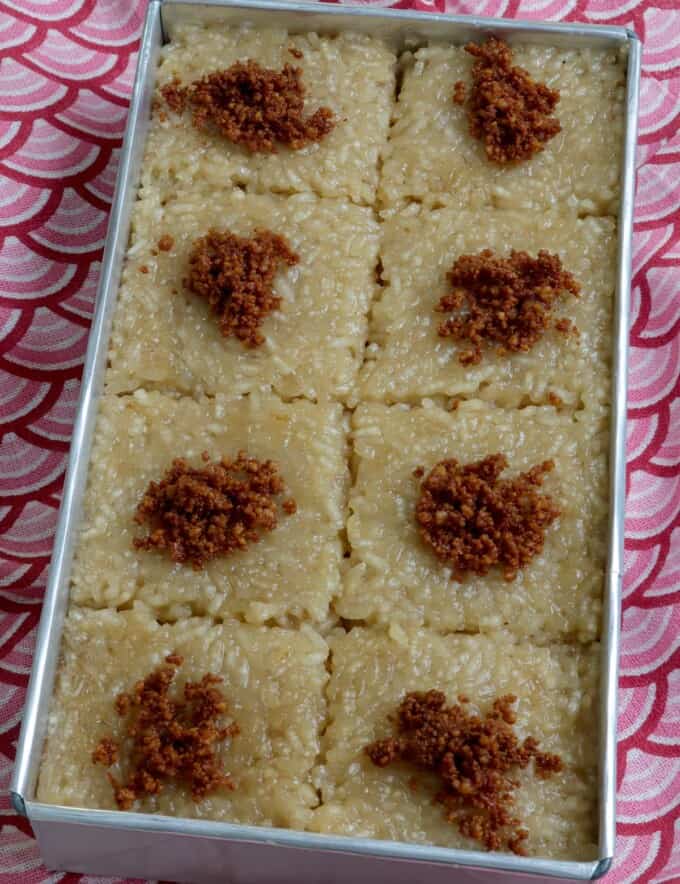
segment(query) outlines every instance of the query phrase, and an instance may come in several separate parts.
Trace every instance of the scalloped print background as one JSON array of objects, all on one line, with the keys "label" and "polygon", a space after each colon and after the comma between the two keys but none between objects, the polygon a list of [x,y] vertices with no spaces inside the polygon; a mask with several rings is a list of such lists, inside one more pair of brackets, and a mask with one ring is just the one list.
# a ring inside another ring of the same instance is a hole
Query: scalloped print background
[{"label": "scalloped print background", "polygon": [[[78,391],[145,5],[136,0],[0,0],[0,559],[0,884],[104,884],[103,879],[49,872],[43,868],[27,821],[13,813],[7,794],[57,514]],[[632,304],[628,450],[628,496],[619,731],[618,857],[606,882],[680,882],[680,132],[680,0],[375,0],[375,5],[455,13],[624,25],[634,28],[644,41]]]}]

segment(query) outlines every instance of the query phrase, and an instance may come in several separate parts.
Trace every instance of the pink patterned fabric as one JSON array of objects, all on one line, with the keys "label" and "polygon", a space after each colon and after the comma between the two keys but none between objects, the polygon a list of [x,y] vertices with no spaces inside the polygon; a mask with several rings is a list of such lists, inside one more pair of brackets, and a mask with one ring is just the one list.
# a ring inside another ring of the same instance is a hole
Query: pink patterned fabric
[{"label": "pink patterned fabric", "polygon": [[[51,875],[43,868],[28,823],[12,811],[7,794],[70,437],[145,3],[135,0],[0,0],[0,563],[0,884],[102,881],[77,875]],[[680,882],[680,790],[680,272],[680,6],[675,0],[377,0],[374,5],[457,13],[626,25],[635,29],[645,42],[642,91],[631,328],[627,530],[620,696],[618,857],[608,882]]]}]

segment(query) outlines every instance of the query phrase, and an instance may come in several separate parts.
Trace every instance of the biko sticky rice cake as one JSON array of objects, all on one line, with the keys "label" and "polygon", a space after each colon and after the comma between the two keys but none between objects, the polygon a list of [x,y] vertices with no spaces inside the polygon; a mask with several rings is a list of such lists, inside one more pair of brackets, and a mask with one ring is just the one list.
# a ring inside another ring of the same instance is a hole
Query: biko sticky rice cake
[{"label": "biko sticky rice cake", "polygon": [[[112,335],[108,386],[117,393],[132,390],[139,386],[194,394],[198,392],[238,394],[271,385],[281,396],[317,399],[329,395],[344,398],[353,392],[367,333],[367,316],[373,293],[379,231],[370,209],[339,201],[320,200],[308,193],[291,197],[247,194],[235,189],[194,190],[177,192],[164,206],[155,205],[151,198],[137,201],[133,222],[134,244],[129,254]],[[275,284],[283,305],[267,321],[263,346],[250,349],[234,338],[223,339],[206,303],[182,286],[192,242],[211,228],[226,229],[240,236],[251,236],[257,228],[266,228],[285,236],[300,262],[277,273]],[[165,251],[156,247],[164,235],[172,245]]]},{"label": "biko sticky rice cake", "polygon": [[217,29],[183,26],[163,51],[158,72],[158,83],[163,86],[178,77],[183,81],[194,80],[211,71],[227,68],[236,61],[251,59],[268,68],[281,69],[286,63],[302,68],[306,91],[305,106],[312,110],[326,105],[342,123],[323,141],[294,152],[282,151],[272,154],[253,154],[209,132],[198,131],[188,124],[188,111],[181,120],[159,107],[152,118],[142,179],[143,184],[170,194],[178,185],[240,185],[257,192],[295,193],[310,192],[325,197],[344,198],[360,204],[373,204],[378,178],[378,160],[387,138],[394,89],[396,56],[379,40],[358,35],[319,36],[315,34],[291,35],[280,29]]},{"label": "biko sticky rice cake", "polygon": [[[474,210],[449,207],[429,211],[414,203],[389,216],[383,224],[381,258],[383,287],[372,310],[371,340],[361,375],[359,397],[387,401],[413,400],[432,395],[475,397],[510,406],[547,403],[551,394],[570,406],[579,406],[585,398],[605,403],[609,395],[608,374],[601,371],[608,359],[614,288],[616,225],[612,218],[579,218],[552,211],[533,216],[522,211],[486,210],[482,221]],[[573,322],[579,334],[565,334],[551,327],[528,352],[501,355],[491,346],[479,365],[460,364],[464,344],[439,336],[438,329],[445,315],[435,309],[449,288],[445,277],[458,256],[478,251],[482,246],[506,255],[511,249],[522,249],[534,254],[543,249],[557,253],[582,286],[582,295],[560,298],[555,313]]]},{"label": "biko sticky rice cake", "polygon": [[333,676],[327,690],[329,726],[322,740],[322,762],[316,775],[322,791],[323,805],[315,811],[311,827],[317,831],[475,849],[475,842],[458,834],[432,799],[437,787],[435,778],[413,781],[413,770],[404,764],[381,770],[372,764],[362,750],[371,740],[391,734],[389,717],[406,691],[427,690],[435,684],[453,700],[458,694],[468,695],[484,711],[497,696],[511,692],[519,696],[517,729],[522,737],[532,735],[564,757],[566,770],[548,779],[535,779],[520,771],[522,786],[517,793],[517,811],[529,831],[528,848],[532,854],[574,859],[590,859],[596,852],[597,672],[597,643],[581,649],[560,645],[546,648],[515,642],[506,633],[487,636],[445,635],[394,624],[385,630],[358,628],[330,637]]},{"label": "biko sticky rice cake", "polygon": [[[336,610],[348,620],[389,623],[400,622],[424,623],[448,631],[474,632],[500,629],[542,642],[569,638],[592,642],[599,634],[607,502],[606,434],[588,422],[576,424],[572,416],[558,414],[553,407],[527,407],[520,410],[505,410],[475,400],[462,403],[454,413],[435,406],[361,404],[352,417],[355,481],[350,495],[347,531],[353,553]],[[438,461],[454,456],[467,464],[499,450],[507,456],[509,474],[524,471],[550,457],[556,467],[545,479],[544,488],[560,504],[561,516],[547,531],[544,548],[510,585],[497,570],[484,576],[470,575],[461,586],[451,582],[451,571],[440,563],[420,538],[413,515],[420,484],[413,471],[422,466],[427,473]]]},{"label": "biko sticky rice cake", "polygon": [[619,175],[622,145],[625,80],[625,67],[618,52],[587,49],[568,50],[542,46],[513,46],[514,63],[527,69],[532,76],[561,92],[556,111],[562,130],[547,148],[527,162],[501,166],[488,163],[482,145],[469,134],[465,108],[450,101],[456,81],[469,82],[473,60],[463,47],[431,45],[402,60],[405,68],[381,178],[380,199],[384,206],[394,206],[405,200],[415,199],[480,208],[491,206],[524,210],[530,215],[554,206],[582,214],[616,216],[619,196]]},{"label": "biko sticky rice cake", "polygon": [[[377,38],[214,26],[178,28],[161,53],[157,90],[112,336],[71,580],[71,598],[38,790],[40,801],[92,808],[115,808],[453,847],[503,849],[571,861],[597,856],[598,655],[606,553],[608,416],[625,58],[609,51],[513,46],[514,61],[560,94],[541,149],[496,162],[500,142],[486,146],[470,133],[469,106],[473,59],[463,46],[430,45],[398,54]],[[395,709],[410,700],[455,719],[510,740],[512,805],[500,799],[497,829],[482,814],[458,825],[441,804],[442,769],[411,763]],[[452,270],[487,249],[479,273],[505,273],[542,253],[548,274],[534,286],[533,313],[513,338],[498,313],[488,339],[440,334],[441,298],[457,299]],[[294,140],[261,149],[200,117],[192,87],[229,74],[234,63],[265,92],[285,80],[304,115],[283,120]],[[532,507],[541,530],[499,538],[505,560],[436,541],[447,512],[422,503],[444,474],[463,499],[473,487],[502,500],[520,523]],[[166,715],[181,729],[193,696],[201,697],[207,763],[160,784],[155,750],[123,748],[136,736],[125,715]],[[219,297],[221,273],[243,286],[245,313],[236,315]],[[173,678],[186,691],[186,704],[163,695]],[[307,138],[302,129],[317,110],[323,123]],[[487,472],[502,464],[500,484]],[[235,538],[224,528],[241,518]],[[220,714],[233,725],[214,730]]]},{"label": "biko sticky rice cake", "polygon": [[[338,592],[342,551],[340,532],[343,526],[347,474],[342,410],[336,405],[319,406],[300,399],[288,405],[269,395],[230,399],[219,396],[198,401],[140,390],[130,396],[103,398],[84,509],[83,527],[73,570],[72,600],[79,605],[116,608],[133,600],[141,600],[166,620],[194,614],[241,617],[256,624],[290,617],[322,623],[327,618],[330,599]],[[240,449],[261,460],[276,459],[290,495],[295,499],[298,509],[258,542],[228,557],[214,559],[199,571],[173,563],[167,556],[134,550],[132,540],[140,532],[130,517],[150,481],[155,480],[178,454],[199,466],[202,454],[235,456]]]},{"label": "biko sticky rice cake", "polygon": [[[184,619],[174,624],[159,625],[142,604],[120,614],[114,610],[91,611],[73,605],[67,619],[57,691],[61,701],[51,714],[48,729],[49,750],[41,772],[38,800],[71,805],[115,810],[112,790],[101,770],[93,767],[90,760],[94,745],[104,735],[119,737],[124,723],[113,711],[112,699],[131,687],[173,652],[185,657],[177,681],[198,680],[208,671],[224,678],[228,688],[228,712],[239,724],[240,732],[224,749],[223,765],[239,787],[208,797],[199,805],[183,792],[170,789],[144,800],[142,810],[179,816],[200,816],[263,825],[304,826],[318,800],[310,774],[319,750],[319,735],[325,719],[326,642],[308,627],[295,631],[242,624],[235,620],[216,625],[206,618]],[[111,769],[117,778],[125,775],[123,759]]]}]

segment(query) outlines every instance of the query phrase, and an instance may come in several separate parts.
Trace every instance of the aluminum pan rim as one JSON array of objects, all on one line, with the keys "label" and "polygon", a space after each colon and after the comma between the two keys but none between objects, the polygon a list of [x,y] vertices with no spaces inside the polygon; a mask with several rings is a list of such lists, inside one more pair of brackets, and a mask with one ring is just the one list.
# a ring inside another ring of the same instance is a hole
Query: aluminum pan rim
[{"label": "aluminum pan rim", "polygon": [[511,854],[471,851],[362,838],[329,835],[279,828],[245,825],[214,821],[178,818],[153,814],[72,808],[27,801],[26,808],[30,819],[38,823],[57,822],[89,827],[114,828],[118,830],[157,832],[302,849],[409,860],[455,867],[463,866],[484,870],[519,872],[577,880],[591,879],[602,865],[602,861],[579,862],[519,857]]}]

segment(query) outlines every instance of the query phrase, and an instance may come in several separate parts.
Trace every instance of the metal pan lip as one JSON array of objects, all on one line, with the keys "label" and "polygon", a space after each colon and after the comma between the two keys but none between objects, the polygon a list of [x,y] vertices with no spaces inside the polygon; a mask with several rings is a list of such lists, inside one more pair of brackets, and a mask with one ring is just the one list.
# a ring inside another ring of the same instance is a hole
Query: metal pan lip
[{"label": "metal pan lip", "polygon": [[526,32],[544,36],[560,35],[621,41],[619,42],[640,41],[634,30],[620,25],[597,25],[582,23],[535,21],[528,19],[510,19],[420,11],[347,5],[330,2],[310,2],[286,0],[161,0],[162,17],[172,14],[173,9],[227,8],[234,10],[266,11],[323,17],[356,22],[373,20],[445,26],[455,25],[476,30],[482,35],[489,32],[522,35]]}]

